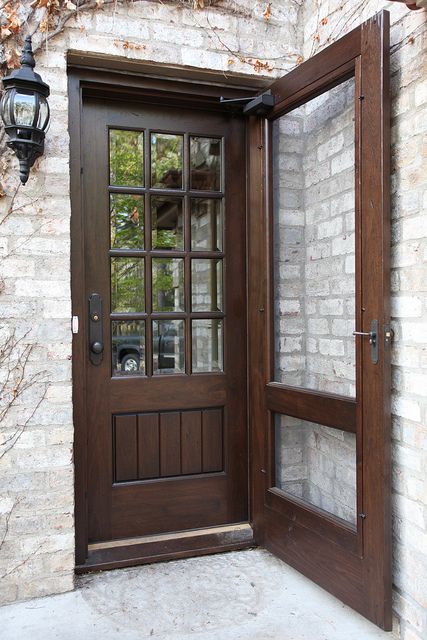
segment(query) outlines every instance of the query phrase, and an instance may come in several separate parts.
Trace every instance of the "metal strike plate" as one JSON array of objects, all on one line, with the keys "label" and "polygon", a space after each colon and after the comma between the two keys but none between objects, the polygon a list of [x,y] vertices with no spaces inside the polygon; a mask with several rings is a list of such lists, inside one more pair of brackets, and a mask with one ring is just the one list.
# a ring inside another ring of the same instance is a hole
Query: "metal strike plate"
[{"label": "metal strike plate", "polygon": [[94,293],[89,296],[89,355],[91,363],[95,365],[101,364],[103,357],[104,344],[103,341],[102,313],[102,300],[100,294]]}]

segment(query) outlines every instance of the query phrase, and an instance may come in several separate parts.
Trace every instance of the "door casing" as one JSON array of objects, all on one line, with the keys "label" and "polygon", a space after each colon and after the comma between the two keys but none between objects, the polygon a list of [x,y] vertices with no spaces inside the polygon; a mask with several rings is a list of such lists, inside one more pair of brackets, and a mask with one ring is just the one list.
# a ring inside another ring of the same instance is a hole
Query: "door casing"
[{"label": "door casing", "polygon": [[[135,76],[135,65],[116,61],[111,64],[117,71],[100,70],[105,64],[105,60],[84,59],[76,54],[70,54],[68,79],[69,97],[69,127],[71,142],[70,162],[72,215],[71,220],[71,262],[72,314],[79,317],[79,333],[73,335],[72,367],[73,377],[73,413],[75,429],[74,459],[75,463],[75,519],[76,541],[76,571],[132,565],[142,563],[247,547],[254,544],[252,529],[235,527],[232,532],[225,527],[206,531],[203,540],[186,536],[172,538],[165,547],[164,540],[142,550],[134,540],[123,555],[123,548],[119,552],[94,550],[88,563],[87,454],[86,390],[84,382],[87,371],[87,346],[86,342],[87,302],[82,285],[84,274],[84,238],[82,193],[82,133],[83,95],[90,97],[138,101],[147,103],[165,101],[170,105],[187,106],[198,109],[205,107],[223,109],[219,102],[219,97],[245,97],[255,94],[266,83],[256,78],[231,77],[225,83],[223,75],[189,70],[179,70],[180,82],[163,75],[167,70],[155,68],[151,65],[139,65],[139,74]],[[132,70],[132,74],[125,73]]]}]

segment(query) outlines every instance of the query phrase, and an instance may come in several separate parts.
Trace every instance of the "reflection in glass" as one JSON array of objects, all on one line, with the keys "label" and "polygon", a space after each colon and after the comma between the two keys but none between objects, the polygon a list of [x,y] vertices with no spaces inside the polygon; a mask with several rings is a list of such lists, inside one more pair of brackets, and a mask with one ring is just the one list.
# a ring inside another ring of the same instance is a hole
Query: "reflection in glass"
[{"label": "reflection in glass", "polygon": [[160,374],[185,373],[184,326],[184,320],[169,320],[163,320],[153,321],[153,372],[155,375]]},{"label": "reflection in glass", "polygon": [[49,112],[49,106],[47,101],[44,96],[39,95],[39,112],[37,124],[37,127],[41,129],[46,129],[48,124]]},{"label": "reflection in glass", "polygon": [[355,341],[352,333],[355,327],[355,183],[354,78],[352,78],[277,119],[273,124],[273,190],[274,260],[275,380],[284,384],[348,396],[355,396]]},{"label": "reflection in glass", "polygon": [[181,258],[152,258],[152,301],[153,311],[160,312],[171,312],[184,311],[184,260]]},{"label": "reflection in glass", "polygon": [[144,182],[143,172],[144,138],[143,132],[125,130],[111,129],[109,132],[110,154],[110,185],[137,186],[143,186]]},{"label": "reflection in glass", "polygon": [[182,198],[164,197],[152,197],[151,202],[152,230],[152,249],[183,249],[183,202]]},{"label": "reflection in glass", "polygon": [[151,133],[151,186],[155,188],[182,188],[182,167],[183,135],[178,135],[159,133]]},{"label": "reflection in glass", "polygon": [[125,248],[144,249],[144,201],[143,196],[126,194],[110,194],[111,241],[111,248]]},{"label": "reflection in glass", "polygon": [[356,519],[356,434],[279,414],[275,414],[275,465],[276,487],[305,502],[328,512],[355,525]]},{"label": "reflection in glass", "polygon": [[217,199],[191,198],[191,249],[195,251],[222,251],[223,247],[223,230],[222,207],[222,201]]},{"label": "reflection in glass", "polygon": [[145,374],[145,321],[112,321],[112,361],[113,375],[126,375]]},{"label": "reflection in glass", "polygon": [[200,137],[190,137],[190,144],[191,181],[191,189],[200,190],[213,190],[218,191],[221,187],[221,140],[219,139]]},{"label": "reflection in glass", "polygon": [[216,319],[197,319],[192,321],[192,371],[196,373],[222,371],[223,369],[223,321]]},{"label": "reflection in glass", "polygon": [[13,108],[15,121],[16,125],[32,126],[34,121],[36,106],[36,98],[34,93],[28,94],[22,93],[17,91],[15,95]]},{"label": "reflection in glass", "polygon": [[143,312],[145,307],[144,302],[144,258],[132,258],[118,257],[111,259],[111,312]]},{"label": "reflection in glass", "polygon": [[191,283],[192,301],[192,311],[222,311],[223,303],[222,280],[222,260],[202,259],[192,259],[192,279]]}]

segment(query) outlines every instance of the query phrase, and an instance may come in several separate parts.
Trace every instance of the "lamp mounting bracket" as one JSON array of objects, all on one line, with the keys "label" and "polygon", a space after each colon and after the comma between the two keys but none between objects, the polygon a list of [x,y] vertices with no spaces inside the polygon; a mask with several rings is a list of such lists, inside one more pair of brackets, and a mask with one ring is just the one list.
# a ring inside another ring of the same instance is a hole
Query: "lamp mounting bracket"
[{"label": "lamp mounting bracket", "polygon": [[242,111],[243,115],[256,115],[260,116],[265,115],[271,111],[275,103],[275,99],[270,89],[262,94],[255,96],[230,99],[227,99],[221,96],[220,99],[220,103],[232,107],[243,107]]}]

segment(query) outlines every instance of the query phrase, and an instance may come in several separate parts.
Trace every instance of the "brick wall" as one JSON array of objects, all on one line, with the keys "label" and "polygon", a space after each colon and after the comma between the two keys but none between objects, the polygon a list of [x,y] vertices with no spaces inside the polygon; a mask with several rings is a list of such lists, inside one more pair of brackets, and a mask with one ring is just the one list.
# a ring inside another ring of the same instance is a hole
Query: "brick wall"
[{"label": "brick wall", "polygon": [[[0,459],[0,541],[8,526],[8,534],[0,551],[0,602],[5,602],[72,589],[74,560],[71,372],[69,220],[69,156],[66,52],[70,50],[219,70],[254,73],[252,67],[235,59],[232,65],[224,45],[252,56],[270,58],[276,67],[270,75],[281,75],[295,65],[298,54],[309,56],[385,6],[392,11],[392,65],[393,120],[392,124],[393,312],[396,337],[393,349],[394,556],[395,607],[403,640],[419,640],[427,635],[427,475],[426,397],[427,379],[426,300],[427,210],[426,148],[427,108],[425,12],[409,12],[404,5],[377,0],[361,3],[359,10],[352,0],[305,0],[303,10],[292,0],[273,0],[271,21],[267,25],[262,18],[265,3],[238,0],[233,11],[217,9],[199,13],[145,0],[113,9],[106,8],[94,15],[83,13],[37,57],[38,70],[51,86],[52,124],[47,136],[45,154],[14,201],[15,211],[1,227],[0,334],[2,341],[15,330],[18,338],[25,336],[14,352],[14,360],[21,363],[26,345],[32,346],[27,372],[44,374],[20,398],[13,413],[1,425],[2,450],[15,425],[31,418],[17,445]],[[12,160],[8,182],[13,188],[17,164]],[[0,199],[1,216],[11,201]],[[31,417],[32,410],[42,398],[38,411]],[[289,345],[298,335],[289,336]],[[295,439],[294,448],[301,446]]]},{"label": "brick wall", "polygon": [[[353,336],[355,311],[354,170],[354,80],[350,79],[280,118],[275,123],[273,137],[273,155],[275,166],[274,205],[275,227],[275,276],[276,306],[275,310],[276,346],[276,381],[291,385],[348,396],[355,396],[355,340]],[[356,442],[353,434],[282,416],[276,416],[276,482],[279,487],[354,524],[356,520]]]},{"label": "brick wall", "polygon": [[391,14],[392,169],[392,272],[391,277],[393,326],[395,339],[392,350],[392,379],[393,497],[394,608],[396,615],[396,630],[403,640],[418,640],[427,636],[427,400],[427,338],[421,327],[427,326],[427,272],[426,268],[427,248],[427,175],[425,170],[427,147],[427,54],[426,11],[412,12],[398,3],[370,1],[361,4],[358,11],[353,3],[334,0],[308,1],[304,3],[304,56],[308,57],[385,7]]}]

